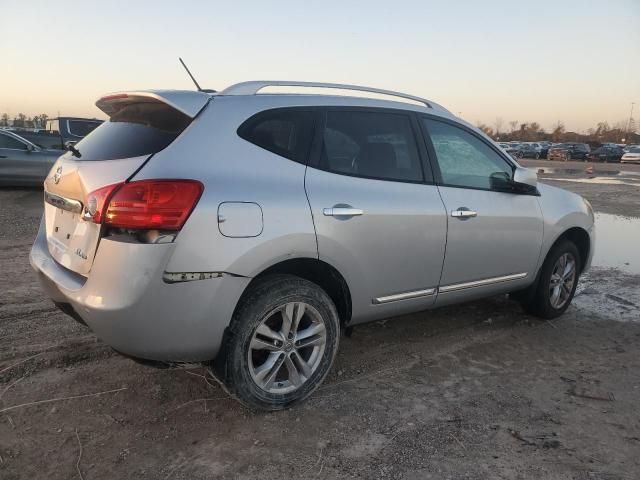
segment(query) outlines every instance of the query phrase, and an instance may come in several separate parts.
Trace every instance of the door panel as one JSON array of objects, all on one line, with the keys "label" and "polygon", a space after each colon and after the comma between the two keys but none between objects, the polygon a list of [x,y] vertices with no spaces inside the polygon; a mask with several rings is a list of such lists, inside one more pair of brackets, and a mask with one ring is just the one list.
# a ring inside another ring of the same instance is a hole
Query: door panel
[{"label": "door panel", "polygon": [[[442,266],[446,233],[445,211],[436,186],[386,181],[346,176],[308,167],[306,175],[306,188],[313,215],[317,235],[319,258],[337,268],[345,278],[351,290],[352,302],[352,324],[424,309],[433,304]],[[324,208],[341,208],[362,209],[362,215],[331,216],[325,215]],[[416,298],[404,299],[398,295],[406,293],[420,295]]]},{"label": "door panel", "polygon": [[[529,276],[533,274],[537,263],[542,241],[543,225],[540,207],[535,196],[440,186],[440,192],[449,216],[446,255],[441,282],[442,287],[461,283],[525,273]],[[451,214],[464,207],[476,213],[475,217],[456,217]]]},{"label": "door panel", "polygon": [[437,174],[440,193],[447,211],[448,221],[447,245],[437,304],[446,304],[515,289],[533,282],[543,237],[543,219],[537,196],[513,193],[512,175],[515,167],[497,148],[467,127],[452,122],[436,120],[426,117],[421,120],[425,128],[427,144]]}]

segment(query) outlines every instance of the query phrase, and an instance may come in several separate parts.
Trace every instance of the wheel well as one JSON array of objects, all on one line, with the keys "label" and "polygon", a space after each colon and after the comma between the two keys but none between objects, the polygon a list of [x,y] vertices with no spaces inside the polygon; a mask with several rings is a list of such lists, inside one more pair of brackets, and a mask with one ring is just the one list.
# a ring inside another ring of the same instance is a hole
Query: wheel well
[{"label": "wheel well", "polygon": [[296,258],[278,263],[268,268],[255,277],[253,281],[266,275],[277,273],[288,274],[294,275],[305,279],[314,283],[321,287],[329,296],[335,304],[340,320],[342,326],[347,325],[351,318],[352,307],[350,290],[343,276],[333,267],[327,263],[317,259],[309,258]]},{"label": "wheel well", "polygon": [[591,246],[589,234],[583,229],[579,227],[573,227],[566,231],[558,238],[554,244],[554,246],[564,240],[569,240],[575,244],[580,254],[581,265],[581,269],[584,269],[589,256]]}]

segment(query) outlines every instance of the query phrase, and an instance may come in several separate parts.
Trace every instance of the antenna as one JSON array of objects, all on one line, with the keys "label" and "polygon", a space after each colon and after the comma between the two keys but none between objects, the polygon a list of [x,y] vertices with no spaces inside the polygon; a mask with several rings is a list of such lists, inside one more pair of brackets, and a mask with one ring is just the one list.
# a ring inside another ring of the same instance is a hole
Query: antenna
[{"label": "antenna", "polygon": [[182,65],[188,74],[195,85],[198,91],[203,91],[202,89],[188,68],[183,60],[179,56],[179,60]]}]

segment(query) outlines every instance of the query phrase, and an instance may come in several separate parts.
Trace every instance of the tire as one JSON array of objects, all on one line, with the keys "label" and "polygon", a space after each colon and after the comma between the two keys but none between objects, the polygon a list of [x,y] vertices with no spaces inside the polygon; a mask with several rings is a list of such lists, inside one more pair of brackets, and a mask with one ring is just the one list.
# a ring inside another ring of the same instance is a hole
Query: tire
[{"label": "tire", "polygon": [[540,153],[536,153],[535,155],[535,159],[539,159],[540,157]]},{"label": "tire", "polygon": [[[243,296],[234,314],[224,345],[224,380],[230,391],[246,406],[260,410],[281,410],[305,399],[322,383],[331,368],[338,349],[339,342],[340,324],[335,305],[323,289],[311,282],[295,276],[277,274],[258,279]],[[286,318],[295,323],[298,318],[298,328],[286,329]],[[305,342],[301,348],[299,342]]]},{"label": "tire", "polygon": [[[514,297],[520,300],[523,308],[526,312],[544,319],[551,319],[556,318],[564,313],[572,301],[577,285],[581,268],[580,256],[576,246],[572,241],[564,240],[553,247],[548,254],[543,264],[537,281],[529,292]],[[569,286],[568,282],[556,281],[559,263],[563,257],[570,259],[573,263],[573,279]],[[565,285],[557,287],[560,296],[558,300],[563,302],[554,302],[554,295],[557,291],[555,287],[552,291],[551,279]]]},{"label": "tire", "polygon": [[565,163],[566,162],[571,161],[572,155],[571,157],[571,153],[567,152],[564,158]]}]

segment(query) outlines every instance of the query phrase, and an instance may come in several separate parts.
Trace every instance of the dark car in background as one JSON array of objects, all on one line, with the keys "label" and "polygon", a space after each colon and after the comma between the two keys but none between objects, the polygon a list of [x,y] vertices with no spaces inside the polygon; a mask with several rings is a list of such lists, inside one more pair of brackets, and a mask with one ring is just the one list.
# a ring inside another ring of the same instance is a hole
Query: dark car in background
[{"label": "dark car in background", "polygon": [[0,129],[0,186],[42,186],[45,179],[53,164],[62,153],[59,149],[44,149],[27,140],[14,132]]},{"label": "dark car in background", "polygon": [[548,150],[547,159],[550,160],[555,160],[568,161],[574,159],[586,160],[587,156],[590,152],[590,148],[588,144],[580,143],[563,143],[552,147]]},{"label": "dark car in background", "polygon": [[520,158],[533,158],[537,159],[540,158],[540,147],[533,143],[524,143],[520,145]]},{"label": "dark car in background", "polygon": [[552,143],[547,141],[541,141],[537,143],[540,147],[540,157],[545,159],[547,155],[549,150],[552,145]]},{"label": "dark car in background", "polygon": [[617,146],[606,145],[598,148],[587,154],[587,160],[590,161],[613,162],[619,162],[624,154],[623,150]]},{"label": "dark car in background", "polygon": [[64,150],[67,143],[74,144],[82,139],[101,124],[103,120],[74,117],[59,117],[47,121],[46,128],[42,131],[35,132],[23,131],[17,132],[22,136],[31,142],[43,148],[52,149]]}]

